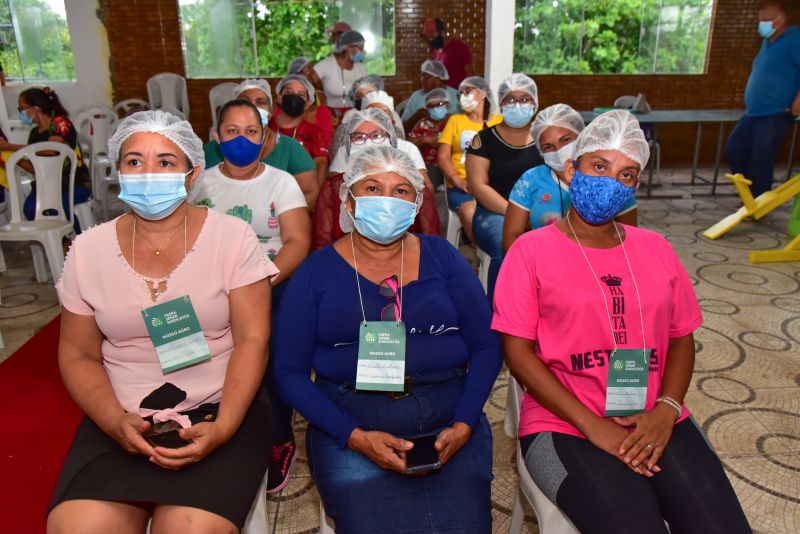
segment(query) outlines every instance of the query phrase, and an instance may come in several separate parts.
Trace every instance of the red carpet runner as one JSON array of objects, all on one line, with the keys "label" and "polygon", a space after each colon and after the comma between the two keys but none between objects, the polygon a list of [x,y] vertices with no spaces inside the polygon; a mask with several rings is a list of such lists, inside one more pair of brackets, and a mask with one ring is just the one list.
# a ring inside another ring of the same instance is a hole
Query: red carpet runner
[{"label": "red carpet runner", "polygon": [[46,511],[63,461],[82,413],[70,398],[61,381],[57,363],[60,317],[57,317],[0,365],[0,394],[3,400],[3,420],[0,424],[0,515],[2,521],[1,531],[11,533],[41,533],[45,531]]}]

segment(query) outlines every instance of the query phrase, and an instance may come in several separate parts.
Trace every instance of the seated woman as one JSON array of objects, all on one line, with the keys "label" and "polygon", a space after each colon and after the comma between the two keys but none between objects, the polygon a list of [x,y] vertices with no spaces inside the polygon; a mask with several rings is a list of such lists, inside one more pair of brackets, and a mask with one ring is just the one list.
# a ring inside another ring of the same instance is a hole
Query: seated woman
[{"label": "seated woman", "polygon": [[[76,129],[70,120],[68,112],[62,105],[56,93],[48,88],[31,87],[21,92],[18,97],[18,109],[20,120],[25,124],[33,127],[29,135],[28,144],[48,141],[66,144],[76,152],[77,162],[74,185],[74,204],[86,202],[91,197],[91,185],[88,167],[83,159]],[[27,219],[34,219],[36,215],[36,183],[34,180],[31,193],[26,197],[23,206],[23,213]],[[64,171],[62,175],[62,202],[65,210],[68,210],[69,198],[69,167],[65,161]],[[19,164],[28,172],[34,172],[30,162],[24,161]],[[77,219],[75,223],[76,231],[80,230]]]},{"label": "seated woman", "polygon": [[[283,396],[309,421],[307,446],[310,468],[325,507],[341,533],[375,533],[390,527],[392,532],[491,532],[492,441],[490,429],[482,409],[502,363],[497,338],[489,329],[490,309],[474,272],[455,248],[438,236],[415,235],[407,232],[422,200],[423,181],[413,162],[400,150],[384,145],[362,149],[350,163],[340,191],[343,238],[310,256],[296,272],[286,292],[277,329],[276,372]],[[407,476],[418,456],[426,453],[442,467],[421,476]],[[397,359],[387,361],[371,354],[372,339],[377,349],[405,348],[391,351]],[[380,377],[370,370],[393,362],[392,372]],[[414,445],[407,438],[430,434],[427,446],[421,441]]]},{"label": "seated woman", "polygon": [[[225,161],[207,170],[201,181],[192,192],[190,200],[220,212],[240,218],[252,226],[261,244],[263,252],[280,270],[280,274],[271,279],[273,308],[278,311],[285,283],[309,252],[311,237],[309,213],[302,193],[292,176],[259,161],[259,151],[269,130],[262,126],[257,108],[245,100],[231,100],[220,109],[218,121],[219,131],[215,133]],[[271,364],[267,369],[265,385],[272,405],[274,445],[269,464],[267,491],[271,493],[280,490],[288,482],[289,470],[297,454],[292,429],[292,408],[283,401],[277,391]],[[273,323],[277,319],[273,311]]]},{"label": "seated woman", "polygon": [[355,112],[363,109],[362,105],[364,97],[372,91],[384,91],[384,81],[379,75],[366,75],[356,80],[353,84],[350,91],[354,102],[354,106],[344,114],[335,130],[330,152],[333,155],[337,154],[339,148],[343,146],[345,137],[346,124]]},{"label": "seated woman", "polygon": [[485,79],[475,76],[470,76],[462,81],[459,87],[459,103],[464,112],[450,116],[438,140],[437,161],[447,185],[447,193],[446,198],[449,210],[457,214],[467,238],[473,242],[472,222],[476,204],[468,185],[465,163],[468,148],[474,136],[483,129],[501,122],[503,117],[491,113],[492,103],[491,89]]},{"label": "seated woman", "polygon": [[449,92],[441,88],[431,90],[425,95],[424,102],[425,117],[418,120],[409,133],[408,140],[418,148],[423,156],[431,183],[437,190],[444,185],[444,180],[437,158],[439,137],[449,118],[448,111],[450,103],[450,97]]},{"label": "seated woman", "polygon": [[274,133],[284,135],[296,139],[310,155],[314,160],[316,167],[316,175],[319,185],[327,178],[329,159],[329,148],[331,144],[333,132],[333,127],[330,121],[321,120],[324,116],[318,113],[308,114],[313,105],[315,93],[312,84],[305,78],[298,75],[288,75],[279,82],[276,89],[279,100],[279,104],[275,106],[275,112],[270,120],[269,127]]},{"label": "seated woman", "polygon": [[[294,176],[303,193],[310,210],[314,207],[319,188],[316,176],[316,165],[301,144],[291,137],[268,130],[258,159],[264,163]],[[233,99],[240,99],[247,100],[259,110],[262,125],[267,126],[272,109],[272,100],[271,89],[267,80],[257,79],[246,79],[233,90]],[[204,145],[204,151],[207,168],[215,166],[222,162],[223,158],[219,143],[214,139]]]},{"label": "seated woman", "polygon": [[[371,146],[390,145],[399,149],[408,155],[420,173],[424,171],[425,165],[417,148],[410,143],[397,139],[388,116],[383,111],[376,109],[370,109],[359,112],[353,112],[347,125],[346,140],[345,146],[341,147],[331,167],[335,172],[321,186],[318,204],[312,219],[312,248],[317,249],[329,244],[342,237],[344,233],[338,223],[340,216],[340,192],[343,181],[343,174],[347,167],[351,155]],[[412,226],[412,231],[433,235],[440,235],[440,222],[432,190],[425,186],[421,194],[425,200]]]},{"label": "seated woman", "polygon": [[[538,112],[531,127],[532,136],[545,163],[528,170],[523,174],[514,186],[509,197],[503,227],[502,248],[505,253],[514,241],[529,228],[534,229],[554,223],[563,218],[570,206],[570,197],[564,171],[564,162],[573,159],[577,136],[585,127],[584,121],[579,113],[566,104],[556,104]],[[617,222],[635,226],[637,222],[637,202],[634,195],[615,217]]]},{"label": "seated woman", "polygon": [[600,115],[578,135],[574,157],[564,163],[572,204],[565,218],[551,225],[520,236],[506,254],[497,284],[492,328],[501,333],[506,362],[513,376],[525,389],[519,424],[520,443],[528,470],[538,487],[569,517],[579,531],[597,533],[643,532],[652,533],[674,533],[710,533],[742,534],[752,532],[719,459],[683,404],[694,366],[695,345],[692,333],[702,324],[701,311],[690,280],[670,244],[656,232],[616,223],[613,219],[638,188],[639,177],[649,158],[649,147],[634,115],[619,109]]},{"label": "seated woman", "polygon": [[476,245],[490,256],[487,293],[491,303],[496,278],[504,255],[501,247],[503,222],[509,196],[514,185],[524,172],[543,163],[537,150],[529,127],[538,108],[538,90],[534,81],[525,74],[515,73],[501,81],[498,93],[503,119],[501,123],[481,131],[472,139],[465,162],[468,185],[477,202],[472,227]]},{"label": "seated woman", "polygon": [[250,226],[239,219],[185,203],[186,195],[204,168],[202,144],[189,123],[163,111],[143,111],[122,120],[109,142],[109,155],[118,167],[122,199],[133,211],[79,235],[71,249],[57,288],[63,306],[58,361],[66,388],[86,415],[80,424],[60,476],[49,513],[48,532],[120,532],[144,532],[150,519],[152,532],[239,532],[266,471],[270,424],[269,401],[257,394],[266,365],[270,309],[269,278],[279,272],[263,253]]}]

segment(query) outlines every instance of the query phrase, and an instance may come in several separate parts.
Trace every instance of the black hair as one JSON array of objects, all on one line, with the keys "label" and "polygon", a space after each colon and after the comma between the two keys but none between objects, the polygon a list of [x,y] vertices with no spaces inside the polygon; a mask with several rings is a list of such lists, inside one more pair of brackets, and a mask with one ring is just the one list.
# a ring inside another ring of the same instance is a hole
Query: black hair
[{"label": "black hair", "polygon": [[35,87],[31,87],[21,92],[19,96],[23,98],[28,105],[37,107],[45,113],[51,116],[61,116],[68,117],[69,113],[62,105],[56,93],[47,87],[43,88]]},{"label": "black hair", "polygon": [[484,99],[483,112],[483,121],[487,121],[490,118],[491,114],[490,115],[491,109],[491,103],[488,97],[488,96]]},{"label": "black hair", "polygon": [[441,19],[440,18],[436,18],[434,19],[435,27],[437,32],[444,32],[446,27],[446,26],[445,22]]},{"label": "black hair", "polygon": [[254,115],[259,125],[263,128],[266,127],[261,124],[261,116],[257,108],[249,101],[242,99],[234,99],[225,103],[219,110],[217,124],[219,128],[227,115],[230,109],[242,107],[249,108]]}]

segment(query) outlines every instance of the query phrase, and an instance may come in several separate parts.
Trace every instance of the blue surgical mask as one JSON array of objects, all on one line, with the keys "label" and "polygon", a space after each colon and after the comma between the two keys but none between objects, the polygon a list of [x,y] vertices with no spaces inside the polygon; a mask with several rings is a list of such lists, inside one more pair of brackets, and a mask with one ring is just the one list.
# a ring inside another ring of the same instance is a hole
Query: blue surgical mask
[{"label": "blue surgical mask", "polygon": [[118,197],[143,218],[150,220],[159,220],[165,218],[175,211],[187,196],[185,185],[185,176],[194,171],[190,171],[186,173],[159,173],[119,174],[120,190]]},{"label": "blue surgical mask", "polygon": [[220,143],[220,147],[223,157],[232,164],[238,167],[245,167],[251,164],[257,160],[261,152],[262,144],[254,143],[242,135],[240,135],[232,139]]},{"label": "blue surgical mask", "polygon": [[416,204],[392,197],[376,196],[355,197],[355,214],[353,218],[356,231],[363,236],[372,241],[382,244],[389,244],[399,239],[410,227],[413,223],[416,215]]},{"label": "blue surgical mask", "polygon": [[516,103],[518,104],[508,105],[502,107],[502,113],[504,121],[507,125],[513,128],[520,128],[525,126],[533,118],[533,109],[532,105],[523,105]]},{"label": "blue surgical mask", "polygon": [[351,55],[350,57],[352,61],[358,63],[363,61],[365,57],[364,51],[360,51],[355,54]]},{"label": "blue surgical mask", "polygon": [[590,176],[579,171],[575,162],[575,174],[569,184],[569,191],[572,204],[580,216],[588,223],[596,225],[603,224],[613,219],[630,200],[636,191],[636,186],[626,186],[614,178],[607,176]]},{"label": "blue surgical mask", "polygon": [[776,21],[759,21],[758,28],[758,32],[760,36],[764,38],[768,38],[772,36],[776,30],[774,23]]},{"label": "blue surgical mask", "polygon": [[23,110],[18,112],[19,118],[23,123],[24,124],[28,126],[32,126],[33,124],[33,119],[28,115],[27,110]]},{"label": "blue surgical mask", "polygon": [[447,113],[447,108],[444,106],[438,106],[427,111],[429,115],[432,120],[437,121],[443,120]]}]

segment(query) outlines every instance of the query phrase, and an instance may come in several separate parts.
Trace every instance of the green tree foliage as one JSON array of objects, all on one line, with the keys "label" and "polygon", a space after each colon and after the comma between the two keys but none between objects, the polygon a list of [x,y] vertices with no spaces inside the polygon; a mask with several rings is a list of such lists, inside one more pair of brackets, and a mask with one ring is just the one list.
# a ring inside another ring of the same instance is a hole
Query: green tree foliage
[{"label": "green tree foliage", "polygon": [[367,55],[366,68],[371,73],[394,74],[394,0],[349,0],[334,2],[330,0],[285,0],[281,1],[247,0],[196,0],[181,2],[180,10],[184,52],[188,76],[192,78],[213,78],[259,76],[282,76],[286,74],[288,63],[297,57],[305,56],[317,61],[329,55],[333,48],[329,40],[328,28],[337,20],[348,20],[357,28],[367,27],[375,29],[375,53]]},{"label": "green tree foliage", "polygon": [[533,73],[631,74],[640,73],[700,73],[704,71],[713,0],[517,0],[514,70]]},{"label": "green tree foliage", "polygon": [[8,78],[29,81],[71,80],[75,78],[74,63],[67,22],[63,14],[55,12],[48,3],[42,0],[0,0],[0,61]]}]

